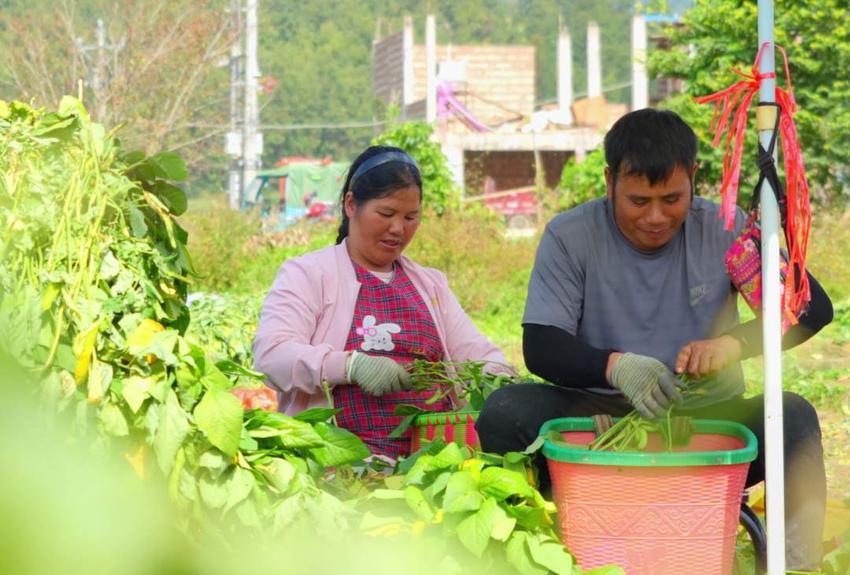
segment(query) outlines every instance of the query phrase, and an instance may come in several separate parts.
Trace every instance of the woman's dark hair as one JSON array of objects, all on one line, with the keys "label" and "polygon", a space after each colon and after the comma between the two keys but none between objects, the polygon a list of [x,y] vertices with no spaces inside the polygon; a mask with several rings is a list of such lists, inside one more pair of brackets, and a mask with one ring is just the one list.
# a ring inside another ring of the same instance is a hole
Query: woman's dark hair
[{"label": "woman's dark hair", "polygon": [[670,111],[647,108],[626,114],[616,121],[604,138],[604,147],[606,162],[611,172],[612,180],[615,186],[619,175],[645,176],[651,186],[667,180],[676,167],[682,167],[690,172],[696,161],[697,147],[697,138],[690,126],[678,115]]},{"label": "woman's dark hair", "polygon": [[[340,244],[349,234],[349,219],[345,211],[345,196],[348,191],[352,192],[354,204],[358,206],[370,200],[385,197],[400,189],[415,185],[419,188],[421,200],[422,192],[422,181],[419,169],[413,160],[400,148],[389,146],[370,146],[357,157],[349,168],[340,196],[341,219],[336,243]],[[358,169],[371,159],[383,154],[388,161],[381,162],[358,173]],[[393,154],[398,154],[397,159],[393,159]]]}]

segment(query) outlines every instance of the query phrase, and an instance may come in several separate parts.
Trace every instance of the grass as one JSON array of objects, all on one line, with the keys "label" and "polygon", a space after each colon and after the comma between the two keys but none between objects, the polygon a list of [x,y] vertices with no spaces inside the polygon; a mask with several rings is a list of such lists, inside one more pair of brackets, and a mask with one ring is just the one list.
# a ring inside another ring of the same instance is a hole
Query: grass
[{"label": "grass", "polygon": [[[504,350],[508,359],[522,369],[521,326],[526,290],[539,237],[506,239],[500,221],[484,209],[475,208],[440,216],[427,214],[406,254],[420,263],[443,271],[459,300],[481,331]],[[335,238],[335,227],[323,224],[306,224],[273,234],[261,234],[261,221],[254,214],[229,211],[223,200],[207,198],[193,204],[181,223],[190,231],[189,247],[199,276],[195,281],[194,291],[248,295],[263,294],[270,286],[281,263],[288,258],[332,244]],[[818,403],[837,403],[848,386],[850,331],[850,257],[850,215],[849,211],[817,212],[810,240],[809,265],[835,303],[835,320],[811,341],[785,354],[786,385]],[[747,360],[744,369],[753,392],[760,391],[761,372],[760,360]],[[742,306],[742,319],[753,316]]]}]

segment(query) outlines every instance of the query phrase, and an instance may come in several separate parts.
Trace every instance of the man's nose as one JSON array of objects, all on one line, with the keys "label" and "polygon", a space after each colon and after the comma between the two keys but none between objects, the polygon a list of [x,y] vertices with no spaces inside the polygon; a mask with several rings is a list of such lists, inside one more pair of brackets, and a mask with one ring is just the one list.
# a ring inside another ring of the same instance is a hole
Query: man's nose
[{"label": "man's nose", "polygon": [[656,203],[652,203],[649,207],[646,217],[647,222],[652,223],[663,223],[666,218],[663,211],[662,206]]}]

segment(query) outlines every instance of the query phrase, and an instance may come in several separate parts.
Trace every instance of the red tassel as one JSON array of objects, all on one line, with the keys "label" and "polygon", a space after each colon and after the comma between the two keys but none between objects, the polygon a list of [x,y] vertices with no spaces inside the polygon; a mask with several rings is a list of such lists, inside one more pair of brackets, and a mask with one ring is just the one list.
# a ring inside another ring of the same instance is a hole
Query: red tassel
[{"label": "red tassel", "polygon": [[[783,293],[783,312],[794,325],[810,299],[810,288],[805,268],[808,243],[811,226],[810,196],[803,156],[793,118],[796,108],[787,55],[783,47],[775,46],[783,53],[787,91],[776,84],[775,98],[780,110],[779,126],[785,173],[787,202],[786,209],[786,234],[789,256],[788,267]],[[777,78],[775,73],[762,74],[758,71],[761,57],[770,44],[765,41],[758,53],[749,75],[733,68],[733,72],[745,79],[723,90],[707,96],[695,98],[697,103],[714,103],[715,108],[710,128],[715,131],[712,145],[716,147],[720,144],[723,134],[727,133],[721,187],[721,213],[727,230],[732,228],[734,223],[741,159],[750,103],[760,88],[761,80]]]}]

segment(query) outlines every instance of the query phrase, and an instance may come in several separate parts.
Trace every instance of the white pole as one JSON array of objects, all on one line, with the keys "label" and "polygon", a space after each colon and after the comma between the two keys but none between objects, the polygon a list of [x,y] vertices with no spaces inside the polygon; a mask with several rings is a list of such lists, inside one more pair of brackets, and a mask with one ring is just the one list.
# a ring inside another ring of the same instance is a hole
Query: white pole
[{"label": "white pole", "polygon": [[241,132],[238,132],[242,120],[240,107],[241,99],[240,91],[242,86],[241,74],[243,49],[240,40],[243,34],[241,0],[230,0],[230,7],[232,23],[232,28],[235,37],[231,46],[230,57],[230,128],[225,140],[226,152],[230,156],[228,172],[228,188],[229,208],[234,209],[239,209],[242,184],[242,176],[240,162],[242,148],[241,143]]},{"label": "white pole", "polygon": [[435,15],[429,14],[426,19],[426,122],[433,125],[436,121],[437,114],[436,87],[437,61],[436,30]]},{"label": "white pole", "polygon": [[563,118],[568,118],[572,124],[572,113],[571,108],[573,101],[572,62],[571,39],[569,31],[559,16],[559,32],[557,48],[557,63],[558,69],[557,80],[557,84],[559,111]]},{"label": "white pole", "polygon": [[587,90],[589,98],[598,97],[602,95],[601,68],[600,31],[597,23],[592,21],[588,23],[587,34]]},{"label": "white pole", "polygon": [[409,107],[414,101],[414,42],[413,21],[411,16],[404,17],[403,40],[403,73],[401,118],[406,121]]},{"label": "white pole", "polygon": [[645,108],[649,105],[647,65],[647,27],[645,19],[642,15],[634,15],[632,19],[632,110],[637,110]]},{"label": "white pole", "polygon": [[246,41],[243,134],[243,167],[242,187],[240,201],[245,199],[244,195],[252,184],[259,166],[262,152],[262,136],[258,130],[259,117],[258,96],[258,81],[260,74],[257,58],[257,43],[258,39],[257,14],[259,0],[247,0],[245,25]]},{"label": "white pole", "polygon": [[[769,182],[764,181],[760,194],[762,245],[763,316],[765,431],[766,503],[768,575],[780,575],[785,573],[784,463],[781,345],[780,241],[779,237],[780,221],[778,205]],[[773,0],[758,0],[758,30],[759,48],[766,42],[771,43],[761,57],[759,70],[762,74],[775,72],[774,49],[774,9]],[[769,113],[759,115],[757,124],[761,145],[767,149],[773,133],[774,117]],[[775,79],[761,79],[760,101],[775,103]]]}]

